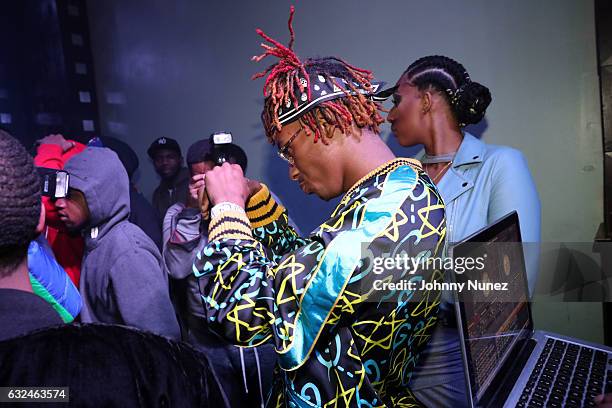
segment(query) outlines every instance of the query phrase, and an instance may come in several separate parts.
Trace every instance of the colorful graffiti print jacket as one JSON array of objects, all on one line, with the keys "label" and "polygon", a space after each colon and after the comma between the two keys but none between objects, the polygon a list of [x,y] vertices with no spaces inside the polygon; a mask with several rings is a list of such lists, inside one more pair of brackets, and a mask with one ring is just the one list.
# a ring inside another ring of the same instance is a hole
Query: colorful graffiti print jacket
[{"label": "colorful graffiti print jacket", "polygon": [[446,229],[443,201],[419,162],[409,159],[395,159],[369,173],[348,191],[330,217],[307,238],[299,238],[287,224],[286,210],[272,199],[265,185],[248,203],[246,214],[226,211],[211,221],[209,231],[210,242],[196,257],[194,273],[198,276],[205,314],[209,326],[234,344],[252,347],[271,340],[275,344],[278,357],[272,392],[267,401],[267,406],[290,407],[341,407],[420,406],[407,385],[413,368],[436,323],[440,293],[417,290],[375,290],[376,282],[441,280],[443,273],[425,268],[415,270],[375,268],[377,258],[404,255],[426,259],[442,254]]}]

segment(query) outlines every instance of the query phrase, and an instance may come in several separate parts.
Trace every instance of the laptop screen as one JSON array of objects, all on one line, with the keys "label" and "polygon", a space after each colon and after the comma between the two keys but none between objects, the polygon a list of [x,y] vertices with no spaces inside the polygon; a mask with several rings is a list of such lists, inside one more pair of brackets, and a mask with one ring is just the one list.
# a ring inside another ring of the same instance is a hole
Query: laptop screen
[{"label": "laptop screen", "polygon": [[459,274],[455,266],[454,281],[465,285],[455,292],[458,300],[459,324],[462,335],[467,373],[469,378],[470,392],[474,406],[478,404],[512,349],[520,340],[531,334],[533,328],[530,310],[526,272],[517,213],[513,212],[505,217],[453,247],[452,254],[454,260],[474,258],[481,268],[476,267]]}]

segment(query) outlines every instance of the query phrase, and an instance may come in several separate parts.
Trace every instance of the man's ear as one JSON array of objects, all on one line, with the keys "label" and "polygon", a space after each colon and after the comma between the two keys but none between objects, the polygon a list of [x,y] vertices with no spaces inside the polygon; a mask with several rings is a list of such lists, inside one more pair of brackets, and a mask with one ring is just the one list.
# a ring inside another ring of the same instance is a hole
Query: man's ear
[{"label": "man's ear", "polygon": [[40,215],[37,227],[36,228],[36,234],[41,234],[44,230],[45,226],[46,214],[44,205],[41,200],[41,208]]}]

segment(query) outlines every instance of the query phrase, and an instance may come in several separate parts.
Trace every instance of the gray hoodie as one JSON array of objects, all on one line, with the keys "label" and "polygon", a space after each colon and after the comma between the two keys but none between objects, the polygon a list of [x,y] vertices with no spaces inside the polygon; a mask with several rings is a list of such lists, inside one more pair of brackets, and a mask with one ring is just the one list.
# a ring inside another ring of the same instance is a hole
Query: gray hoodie
[{"label": "gray hoodie", "polygon": [[162,268],[160,252],[151,239],[138,227],[128,221],[130,210],[129,182],[127,174],[116,153],[107,148],[89,147],[81,153],[70,159],[64,167],[70,175],[69,186],[84,193],[90,213],[89,223],[85,228],[85,247],[81,270],[80,289],[84,304],[81,314],[82,322],[102,322],[128,325],[176,339],[180,338],[179,328],[169,296],[167,277]]}]

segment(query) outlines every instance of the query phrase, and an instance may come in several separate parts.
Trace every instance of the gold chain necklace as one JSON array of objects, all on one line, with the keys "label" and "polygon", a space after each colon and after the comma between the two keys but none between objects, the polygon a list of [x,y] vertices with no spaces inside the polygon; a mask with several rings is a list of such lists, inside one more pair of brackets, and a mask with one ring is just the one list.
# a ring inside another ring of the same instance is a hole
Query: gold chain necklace
[{"label": "gold chain necklace", "polygon": [[440,171],[438,171],[434,177],[431,177],[433,183],[436,184],[443,175],[447,169],[453,164],[452,160],[446,164]]}]

